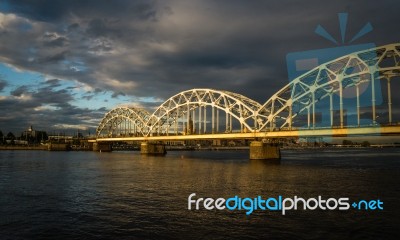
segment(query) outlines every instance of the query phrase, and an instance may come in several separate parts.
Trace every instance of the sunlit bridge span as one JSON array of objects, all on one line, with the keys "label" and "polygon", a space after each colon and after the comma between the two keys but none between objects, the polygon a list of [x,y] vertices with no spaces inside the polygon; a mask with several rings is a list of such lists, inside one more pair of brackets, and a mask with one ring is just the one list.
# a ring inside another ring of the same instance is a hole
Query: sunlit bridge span
[{"label": "sunlit bridge span", "polygon": [[400,134],[400,103],[393,102],[392,89],[400,90],[400,44],[391,44],[350,54],[323,64],[298,77],[271,96],[266,96],[266,103],[260,103],[240,94],[222,90],[208,89],[192,89],[178,93],[164,102],[153,112],[138,108],[118,107],[107,113],[101,121],[96,131],[97,141],[144,140],[226,139],[235,138],[241,139],[260,138],[271,138],[307,136],[336,136],[379,134]]}]

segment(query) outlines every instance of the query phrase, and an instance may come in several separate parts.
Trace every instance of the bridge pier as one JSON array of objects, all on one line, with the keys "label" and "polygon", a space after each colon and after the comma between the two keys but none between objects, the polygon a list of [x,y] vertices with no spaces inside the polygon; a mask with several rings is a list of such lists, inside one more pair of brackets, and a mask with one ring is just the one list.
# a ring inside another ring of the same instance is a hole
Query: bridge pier
[{"label": "bridge pier", "polygon": [[142,142],[141,145],[141,154],[152,155],[165,155],[166,153],[165,145],[162,143],[156,143],[146,142]]},{"label": "bridge pier", "polygon": [[110,143],[98,142],[94,142],[93,145],[93,151],[100,152],[111,152],[112,150],[112,144]]},{"label": "bridge pier", "polygon": [[271,143],[264,143],[261,141],[254,141],[250,143],[250,159],[253,160],[259,160],[276,159],[280,159],[280,151],[279,147],[275,144]]},{"label": "bridge pier", "polygon": [[48,150],[51,151],[66,151],[70,150],[70,148],[69,144],[65,143],[49,143],[48,146]]}]

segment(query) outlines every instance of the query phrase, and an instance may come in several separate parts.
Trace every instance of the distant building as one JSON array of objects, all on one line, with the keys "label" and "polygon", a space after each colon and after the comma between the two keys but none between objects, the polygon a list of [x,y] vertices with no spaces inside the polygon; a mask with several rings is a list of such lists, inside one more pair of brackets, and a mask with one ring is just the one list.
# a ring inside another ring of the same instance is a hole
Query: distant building
[{"label": "distant building", "polygon": [[44,131],[40,131],[34,130],[32,126],[30,126],[27,130],[22,133],[21,136],[20,140],[22,141],[26,141],[29,143],[39,143],[48,139],[48,136],[46,132]]}]

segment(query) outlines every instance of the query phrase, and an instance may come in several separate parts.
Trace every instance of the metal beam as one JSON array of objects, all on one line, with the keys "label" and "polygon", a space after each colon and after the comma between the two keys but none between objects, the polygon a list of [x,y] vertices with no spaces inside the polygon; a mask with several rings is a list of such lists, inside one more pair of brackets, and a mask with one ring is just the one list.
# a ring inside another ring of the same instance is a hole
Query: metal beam
[{"label": "metal beam", "polygon": [[310,129],[279,131],[267,132],[245,133],[230,133],[214,134],[192,135],[166,136],[140,137],[107,138],[99,138],[95,139],[99,142],[104,141],[150,141],[185,140],[208,139],[243,139],[266,138],[276,138],[299,137],[322,137],[327,136],[327,137],[359,135],[369,135],[373,136],[380,135],[391,135],[400,136],[400,125],[396,126],[366,127],[343,128],[325,129]]}]

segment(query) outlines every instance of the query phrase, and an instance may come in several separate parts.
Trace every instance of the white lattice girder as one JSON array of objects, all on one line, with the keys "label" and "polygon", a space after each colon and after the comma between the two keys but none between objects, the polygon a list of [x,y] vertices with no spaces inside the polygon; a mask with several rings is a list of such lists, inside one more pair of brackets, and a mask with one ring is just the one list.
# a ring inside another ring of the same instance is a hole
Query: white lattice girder
[{"label": "white lattice girder", "polygon": [[[254,127],[255,113],[261,106],[258,102],[239,94],[226,91],[221,91],[213,89],[193,89],[181,92],[173,96],[160,105],[151,116],[148,123],[150,129],[149,133],[158,131],[162,127],[165,131],[165,127],[172,125],[179,117],[186,116],[188,109],[191,111],[201,106],[210,106],[222,110],[236,119],[245,127],[250,130]],[[253,126],[249,123],[253,121]]]},{"label": "white lattice girder", "polygon": [[119,107],[114,109],[105,114],[105,115],[101,121],[96,131],[96,135],[99,136],[102,131],[106,130],[108,136],[111,136],[113,132],[117,127],[123,120],[127,120],[131,122],[137,126],[139,131],[144,136],[146,132],[146,124],[149,118],[150,113],[144,109],[128,107]]},{"label": "white lattice girder", "polygon": [[[400,67],[400,44],[391,44],[375,48],[352,53],[321,65],[298,77],[281,89],[265,102],[258,112],[257,116],[268,120],[261,123],[260,129],[265,129],[275,121],[280,120],[281,124],[274,127],[278,128],[282,128],[288,125],[289,121],[288,112],[291,108],[295,107],[296,111],[292,112],[291,119],[295,118],[298,114],[324,98],[339,91],[341,86],[344,89],[353,86],[362,82],[370,81],[371,77],[379,78],[386,75],[399,75]],[[394,64],[390,66],[381,66],[384,60],[389,58],[394,58]],[[314,94],[314,101],[312,100]]]}]

